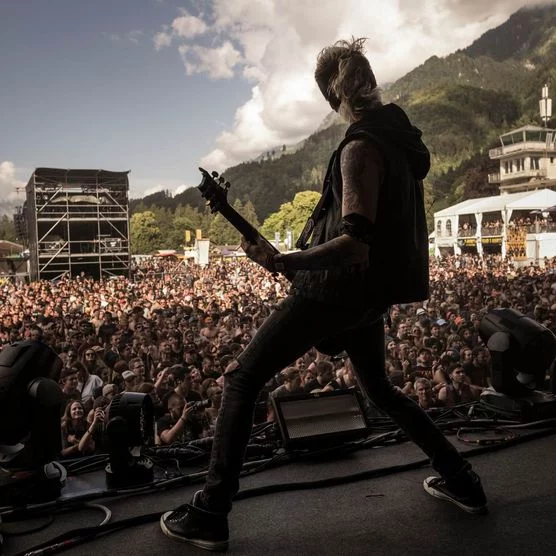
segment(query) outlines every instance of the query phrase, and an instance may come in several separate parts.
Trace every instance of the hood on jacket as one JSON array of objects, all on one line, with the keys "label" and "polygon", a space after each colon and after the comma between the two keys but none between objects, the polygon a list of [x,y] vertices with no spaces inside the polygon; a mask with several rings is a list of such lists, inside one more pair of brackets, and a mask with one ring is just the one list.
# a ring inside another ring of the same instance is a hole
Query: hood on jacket
[{"label": "hood on jacket", "polygon": [[372,133],[373,129],[380,130],[380,135],[398,146],[405,151],[409,165],[415,178],[421,180],[425,178],[430,168],[430,153],[421,139],[422,133],[417,127],[413,126],[405,112],[398,106],[394,104],[386,104],[365,114],[361,119],[351,125],[346,132],[346,137],[362,132]]}]

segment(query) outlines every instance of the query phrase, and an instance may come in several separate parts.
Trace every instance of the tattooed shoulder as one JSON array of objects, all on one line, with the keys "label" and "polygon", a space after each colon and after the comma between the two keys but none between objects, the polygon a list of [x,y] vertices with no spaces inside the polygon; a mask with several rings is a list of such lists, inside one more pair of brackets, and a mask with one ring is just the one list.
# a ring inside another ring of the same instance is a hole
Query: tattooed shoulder
[{"label": "tattooed shoulder", "polygon": [[343,196],[342,209],[342,215],[345,216],[351,213],[358,213],[368,218],[371,222],[375,221],[379,189],[383,171],[382,162],[382,156],[376,147],[366,141],[360,140],[354,140],[347,144],[342,151],[340,163],[343,184],[342,189]]}]

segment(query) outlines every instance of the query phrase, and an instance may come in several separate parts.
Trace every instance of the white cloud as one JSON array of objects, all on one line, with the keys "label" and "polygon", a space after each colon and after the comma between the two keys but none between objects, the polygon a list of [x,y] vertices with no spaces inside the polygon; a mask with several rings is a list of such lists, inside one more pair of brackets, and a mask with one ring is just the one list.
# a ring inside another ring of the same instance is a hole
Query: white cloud
[{"label": "white cloud", "polygon": [[182,184],[175,189],[172,194],[174,196],[178,195],[183,192],[195,186],[191,185]]},{"label": "white cloud", "polygon": [[207,25],[203,20],[191,15],[184,15],[173,20],[171,27],[177,36],[190,39],[202,34],[207,30]]},{"label": "white cloud", "polygon": [[206,73],[212,78],[216,79],[234,77],[233,69],[241,60],[241,55],[228,40],[219,47],[214,48],[210,48],[197,45],[181,45],[178,49],[182,57],[187,74],[190,75],[197,73]]},{"label": "white cloud", "polygon": [[171,45],[172,37],[168,32],[163,31],[156,34],[153,38],[154,46],[157,51],[164,47],[168,47]]},{"label": "white cloud", "polygon": [[[313,75],[316,56],[321,49],[339,39],[362,36],[368,37],[367,53],[379,84],[394,81],[433,55],[443,56],[469,45],[485,31],[502,23],[516,10],[527,4],[527,0],[494,0],[487,2],[476,0],[357,0],[322,0],[317,3],[312,0],[213,0],[207,10],[208,2],[203,4],[204,13],[194,17],[185,12],[172,23],[172,38],[177,40],[187,74],[206,73],[212,78],[229,78],[235,75],[253,84],[251,98],[236,111],[232,128],[224,131],[216,138],[216,148],[202,159],[202,163],[219,170],[257,155],[263,150],[280,144],[297,142],[315,130],[329,110],[314,83]],[[203,44],[189,40],[197,29],[203,36]]]},{"label": "white cloud", "polygon": [[17,200],[19,199],[24,200],[24,191],[20,189],[19,191],[15,188],[21,188],[25,185],[23,181],[16,178],[16,168],[12,161],[4,161],[0,163],[0,199],[7,200]]},{"label": "white cloud", "polygon": [[166,186],[159,184],[158,185],[148,188],[142,192],[142,196],[147,196],[166,190],[167,188]]},{"label": "white cloud", "polygon": [[154,186],[148,187],[144,190],[141,186],[142,180],[137,180],[133,185],[133,191],[130,197],[134,198],[136,194],[144,197],[156,193],[167,190],[169,191],[171,196],[173,197],[194,186],[189,184],[181,184],[175,187],[170,184],[158,184]]},{"label": "white cloud", "polygon": [[153,42],[156,50],[160,50],[165,47],[169,47],[174,39],[192,39],[204,34],[208,28],[207,24],[201,18],[191,15],[184,9],[180,9],[182,15],[174,19],[170,25],[164,25],[163,30],[155,34],[153,38]]},{"label": "white cloud", "polygon": [[139,44],[139,40],[143,35],[143,31],[141,30],[133,30],[129,32],[128,32],[126,36],[127,39],[132,42],[136,44]]},{"label": "white cloud", "polygon": [[163,31],[159,32],[153,37],[153,41],[155,50],[159,50],[164,47],[172,45],[172,35]]}]

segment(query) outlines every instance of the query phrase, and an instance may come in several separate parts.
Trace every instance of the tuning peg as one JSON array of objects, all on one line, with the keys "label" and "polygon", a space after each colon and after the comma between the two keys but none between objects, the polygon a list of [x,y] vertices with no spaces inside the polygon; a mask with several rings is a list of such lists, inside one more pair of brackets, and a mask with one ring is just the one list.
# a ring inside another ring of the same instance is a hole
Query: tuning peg
[{"label": "tuning peg", "polygon": [[223,176],[221,176],[218,178],[219,184],[223,184],[225,180]]},{"label": "tuning peg", "polygon": [[211,174],[213,178],[217,178],[219,176],[218,172],[214,171],[213,170]]},{"label": "tuning peg", "polygon": [[226,181],[224,185],[226,189],[229,189],[231,186],[230,182],[228,181]]}]

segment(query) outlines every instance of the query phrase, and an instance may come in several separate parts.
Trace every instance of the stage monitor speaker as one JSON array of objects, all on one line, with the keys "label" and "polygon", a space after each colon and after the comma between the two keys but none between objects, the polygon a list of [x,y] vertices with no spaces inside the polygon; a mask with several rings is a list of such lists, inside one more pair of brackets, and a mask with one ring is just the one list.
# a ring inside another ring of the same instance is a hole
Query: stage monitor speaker
[{"label": "stage monitor speaker", "polygon": [[369,428],[361,400],[356,390],[351,388],[322,393],[303,394],[274,398],[272,400],[284,445],[288,449],[313,449],[322,447],[335,446],[350,441],[368,436]]}]

